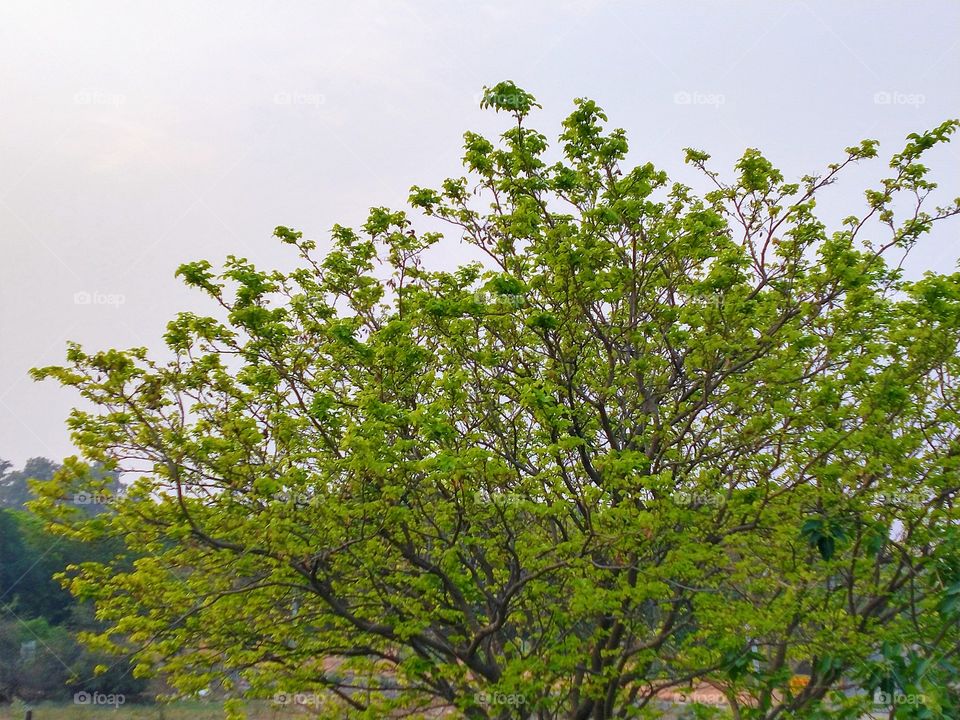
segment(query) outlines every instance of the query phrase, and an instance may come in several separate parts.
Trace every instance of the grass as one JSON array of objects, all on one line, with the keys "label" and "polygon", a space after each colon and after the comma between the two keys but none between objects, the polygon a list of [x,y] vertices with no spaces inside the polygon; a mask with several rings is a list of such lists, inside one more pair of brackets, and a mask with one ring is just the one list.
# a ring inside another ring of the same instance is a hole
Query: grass
[{"label": "grass", "polygon": [[[177,702],[169,704],[141,705],[125,704],[118,707],[79,705],[71,703],[40,703],[30,706],[33,711],[33,720],[224,720],[222,704],[218,702],[199,702]],[[297,718],[304,719],[309,716],[290,708],[276,707],[267,702],[252,702],[247,704],[248,720],[283,720],[287,718]],[[24,720],[26,704],[0,706],[0,720]]]}]

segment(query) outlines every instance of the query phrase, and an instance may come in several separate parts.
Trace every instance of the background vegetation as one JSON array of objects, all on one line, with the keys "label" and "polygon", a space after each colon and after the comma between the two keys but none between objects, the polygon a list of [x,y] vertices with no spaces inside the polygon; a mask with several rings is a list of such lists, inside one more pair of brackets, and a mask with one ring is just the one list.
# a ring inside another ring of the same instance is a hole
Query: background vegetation
[{"label": "background vegetation", "polygon": [[[10,463],[0,460],[0,704],[18,698],[25,701],[69,699],[76,691],[125,693],[132,701],[142,696],[146,688],[146,681],[133,678],[128,660],[85,649],[78,639],[82,632],[102,630],[103,625],[95,620],[91,603],[80,603],[53,577],[73,564],[102,561],[115,557],[122,548],[122,543],[105,539],[95,542],[85,542],[53,535],[45,529],[42,522],[24,508],[30,496],[29,480],[50,480],[58,465],[46,458],[32,458],[19,470],[13,469]],[[93,515],[102,510],[97,504],[77,504],[83,512]],[[118,486],[115,476],[106,476],[115,491]]]}]

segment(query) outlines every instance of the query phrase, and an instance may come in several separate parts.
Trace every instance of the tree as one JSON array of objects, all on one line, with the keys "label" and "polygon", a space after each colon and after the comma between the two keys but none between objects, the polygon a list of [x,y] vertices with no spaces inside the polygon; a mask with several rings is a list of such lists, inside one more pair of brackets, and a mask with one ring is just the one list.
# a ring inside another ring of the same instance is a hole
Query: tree
[{"label": "tree", "polygon": [[32,497],[28,482],[32,480],[50,480],[58,466],[48,459],[40,457],[29,458],[21,471],[6,472],[12,466],[9,462],[0,460],[0,507],[16,509],[22,509]]},{"label": "tree", "polygon": [[[0,459],[0,611],[6,606],[20,618],[44,618],[53,625],[64,621],[71,612],[73,598],[52,578],[68,565],[88,561],[102,561],[117,557],[123,548],[122,543],[100,540],[96,545],[69,542],[48,532],[43,522],[22,509],[33,495],[30,486],[31,482],[50,481],[58,466],[46,458],[37,457],[27,460],[22,470],[7,472],[13,465]],[[101,467],[94,467],[90,474],[114,497],[120,489],[117,473],[104,472]],[[106,509],[94,500],[102,499],[76,494],[69,499],[91,516]]]},{"label": "tree", "polygon": [[123,549],[123,544],[109,538],[94,544],[66,540],[49,532],[39,519],[23,511],[0,510],[0,610],[9,605],[14,616],[21,619],[41,617],[53,625],[68,621],[75,605],[74,599],[53,577],[70,565],[86,562],[108,561],[119,556]]},{"label": "tree", "polygon": [[[57,466],[46,458],[31,458],[21,471],[7,473],[12,464],[0,460],[0,505],[7,504],[15,509],[0,508],[0,701],[7,702],[15,698],[30,700],[66,698],[74,690],[99,691],[105,686],[130,698],[143,692],[145,683],[132,677],[128,659],[89,651],[80,646],[76,638],[77,633],[104,631],[105,627],[95,619],[85,606],[79,605],[53,577],[68,566],[88,562],[117,562],[124,550],[123,544],[112,538],[101,538],[95,543],[78,542],[51,534],[40,519],[21,509],[31,496],[30,481],[50,480]],[[89,477],[105,484],[115,494],[119,488],[116,473],[103,473],[101,468],[93,467]],[[104,510],[74,496],[68,502],[89,517]]]},{"label": "tree", "polygon": [[791,182],[756,150],[747,150],[726,182],[700,150],[685,154],[711,188],[699,194],[650,165],[626,166],[627,139],[591,100],[577,100],[555,150],[528,122],[535,98],[508,82],[486,91],[483,105],[512,117],[499,142],[465,134],[466,177],[411,191],[410,204],[435,229],[442,222],[487,258],[450,272],[429,269],[428,249],[445,246],[438,231],[417,231],[408,213],[375,207],[361,231],[335,226],[333,250],[318,258],[316,243],[283,226],[274,234],[300,254],[293,272],[264,271],[232,255],[218,274],[206,260],[184,264],[177,274],[214,300],[219,317],[182,313],[167,328],[170,362],[153,361],[145,348],[91,352],[71,344],[66,365],[34,371],[76,389],[96,409],[74,411],[68,423],[87,461],[136,474],[136,481],[109,513],[86,518],[64,501],[79,487],[95,493],[86,462],[70,458],[36,504],[56,529],[82,537],[119,535],[141,558],[132,569],[85,563],[67,578],[74,594],[97,601],[99,616],[111,624],[100,645],[122,635],[139,647],[140,672],[166,672],[184,694],[243,675],[252,694],[323,692],[345,714],[374,718],[443,704],[470,718],[627,718],[650,713],[661,691],[707,682],[724,693],[735,718],[859,717],[876,690],[911,695],[896,717],[957,717],[954,661],[960,640],[960,529],[958,525],[960,274],[930,273],[917,282],[905,281],[898,262],[937,222],[960,212],[958,201],[932,210],[925,153],[948,140],[958,121],[910,137],[862,212],[829,231],[814,202],[849,165],[877,157],[877,142],[865,140],[822,174]]},{"label": "tree", "polygon": [[[66,627],[51,625],[41,616],[27,621],[0,619],[0,701],[9,702],[17,698],[31,702],[43,700],[65,700],[77,692],[103,692],[107,694],[122,694],[131,701],[144,691],[145,683],[132,677],[130,667],[114,658],[91,653],[79,645]],[[95,674],[97,666],[101,667],[101,674]]]}]

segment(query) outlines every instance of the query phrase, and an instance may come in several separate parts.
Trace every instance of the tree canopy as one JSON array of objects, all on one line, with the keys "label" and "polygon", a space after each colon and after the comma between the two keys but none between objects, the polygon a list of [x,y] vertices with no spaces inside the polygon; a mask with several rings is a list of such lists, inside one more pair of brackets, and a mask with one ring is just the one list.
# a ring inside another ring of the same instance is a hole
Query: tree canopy
[{"label": "tree canopy", "polygon": [[22,509],[32,497],[28,480],[47,480],[51,479],[56,468],[56,464],[47,458],[35,457],[27,460],[22,470],[11,470],[13,464],[0,458],[0,506],[13,509]]},{"label": "tree canopy", "polygon": [[[959,213],[958,199],[933,209],[926,155],[956,131],[957,120],[909,137],[880,184],[835,228],[819,217],[815,201],[850,165],[878,157],[875,140],[852,146],[822,173],[791,181],[756,149],[746,150],[727,179],[701,150],[685,152],[710,189],[698,193],[649,164],[628,165],[628,141],[592,100],[578,99],[554,146],[528,123],[537,103],[509,81],[486,90],[483,105],[509,118],[498,140],[465,133],[464,176],[411,190],[409,212],[374,207],[361,229],[334,226],[329,252],[287,226],[274,232],[301,260],[292,272],[265,270],[232,255],[218,271],[205,259],[183,265],[177,274],[212,299],[211,316],[181,313],[164,335],[172,360],[154,360],[146,349],[90,351],[71,344],[65,365],[34,371],[76,389],[88,403],[68,420],[85,460],[69,459],[35,504],[56,530],[79,537],[118,536],[140,557],[131,567],[85,562],[64,579],[110,626],[98,643],[134,642],[141,673],[163,672],[188,695],[216,681],[254,695],[316,692],[342,716],[378,718],[444,706],[468,718],[629,718],[650,716],[662,691],[707,682],[724,695],[735,718],[858,718],[881,691],[895,698],[897,717],[958,717],[954,664],[960,641],[959,425],[960,274],[932,272],[910,282],[899,269],[903,257],[939,221]],[[136,480],[108,513],[86,516],[64,499],[103,488],[86,463],[127,471]],[[431,249],[449,247],[451,233],[486,258],[449,271],[431,267]]]}]

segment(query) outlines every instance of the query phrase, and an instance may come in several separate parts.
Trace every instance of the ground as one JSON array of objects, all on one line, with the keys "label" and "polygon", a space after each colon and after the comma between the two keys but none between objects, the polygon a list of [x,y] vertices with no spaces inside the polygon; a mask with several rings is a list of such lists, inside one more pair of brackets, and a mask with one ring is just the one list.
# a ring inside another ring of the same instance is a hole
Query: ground
[{"label": "ground", "polygon": [[[224,714],[221,703],[212,702],[179,702],[169,705],[123,705],[116,709],[112,706],[86,706],[69,703],[40,703],[32,706],[34,720],[223,720]],[[290,709],[271,707],[269,703],[250,705],[249,720],[281,720],[298,716]],[[0,720],[24,720],[26,706],[15,705],[0,706]]]}]

